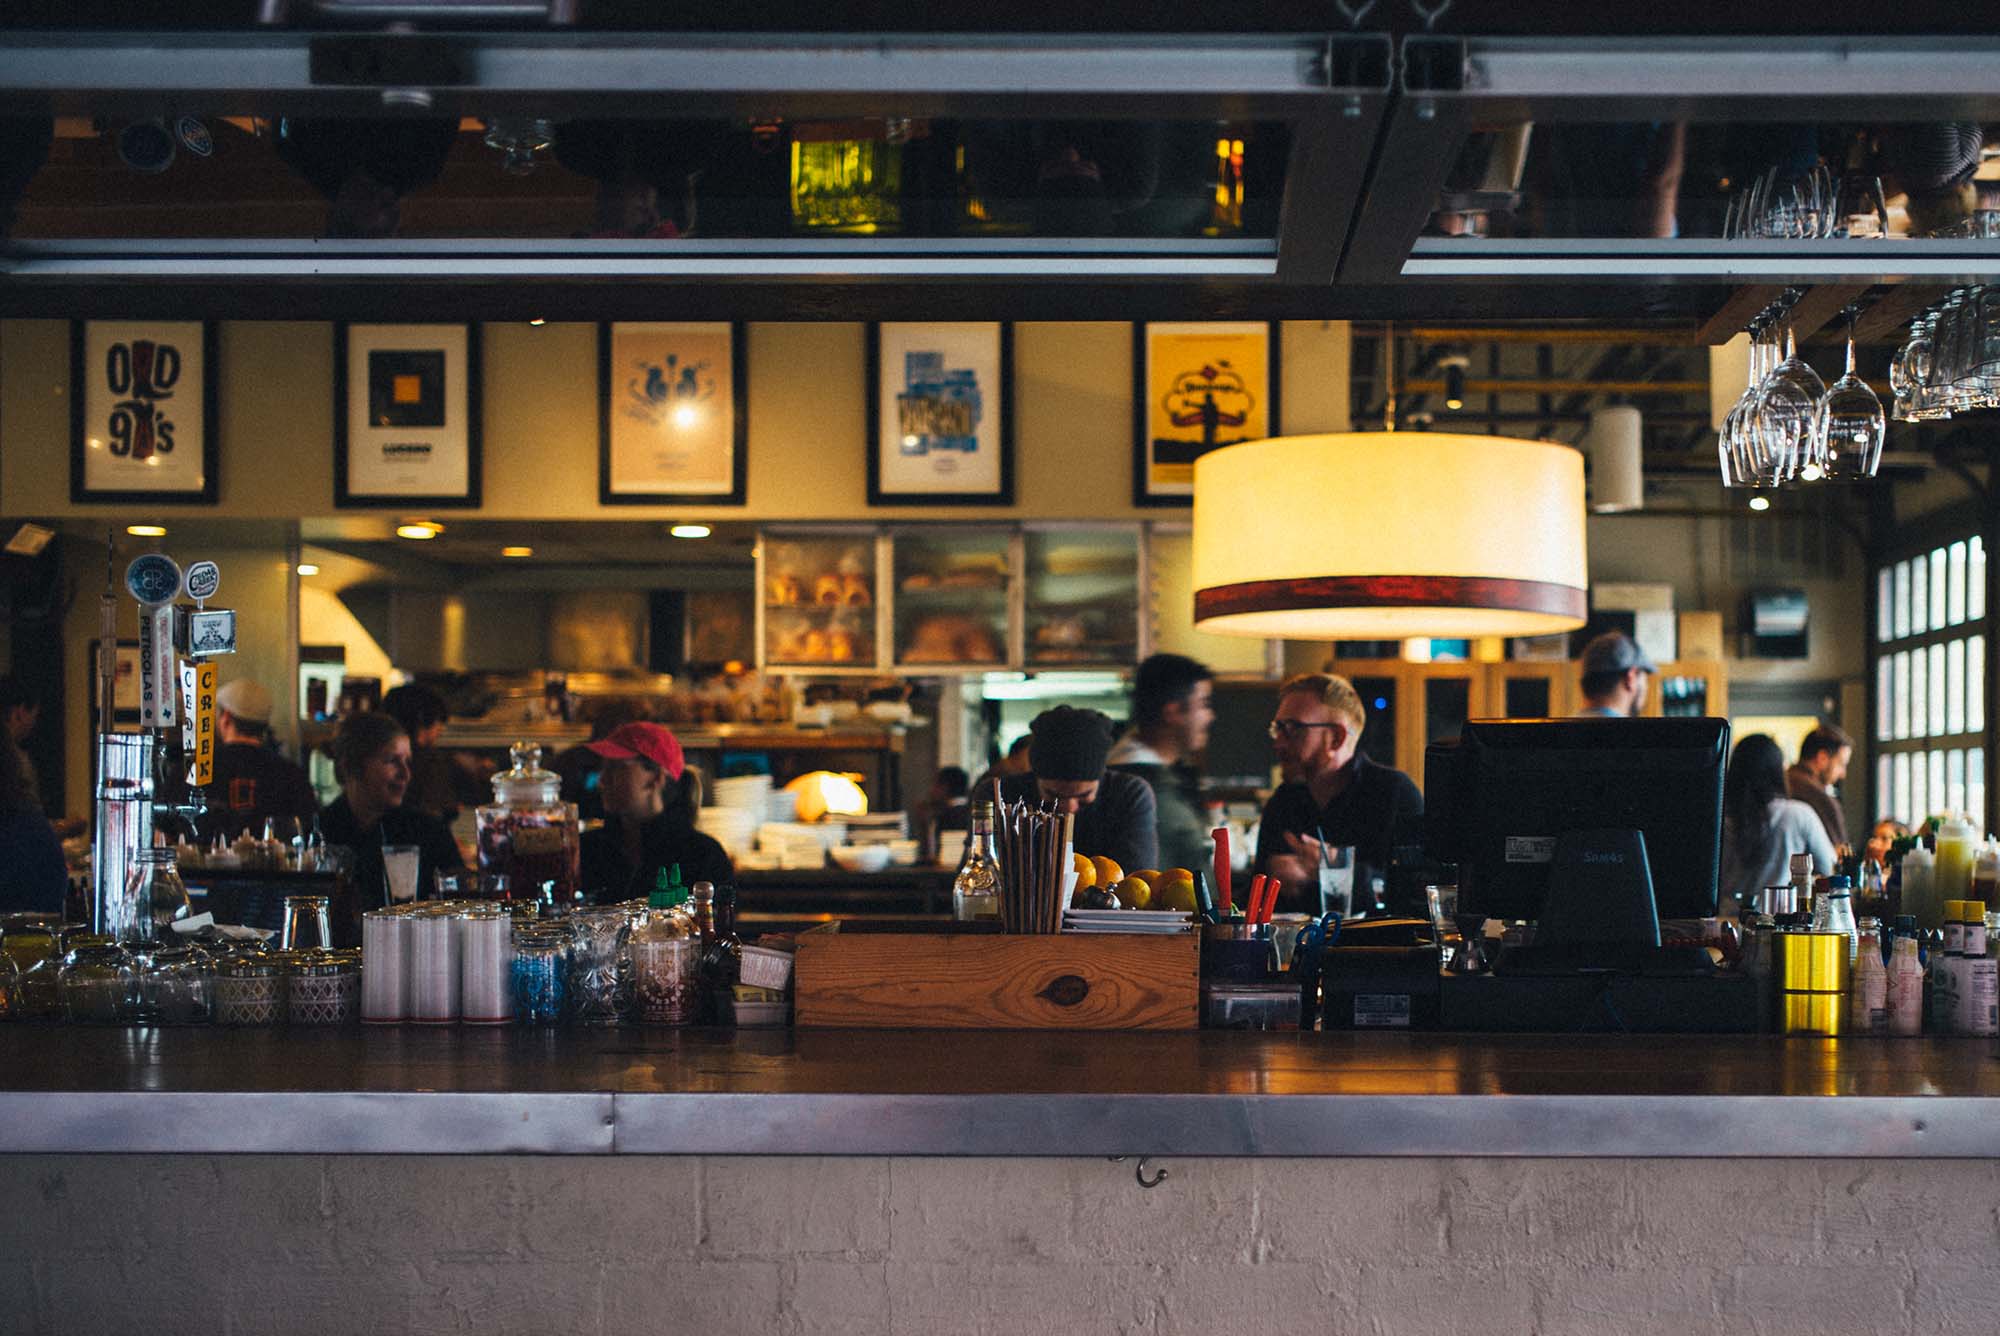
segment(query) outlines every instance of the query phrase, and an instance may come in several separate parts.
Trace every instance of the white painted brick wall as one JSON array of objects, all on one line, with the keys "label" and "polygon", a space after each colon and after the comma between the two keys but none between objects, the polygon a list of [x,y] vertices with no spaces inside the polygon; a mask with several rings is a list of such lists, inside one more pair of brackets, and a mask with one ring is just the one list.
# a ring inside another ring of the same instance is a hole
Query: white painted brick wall
[{"label": "white painted brick wall", "polygon": [[1081,1160],[0,1156],[0,1328],[11,1334],[344,1332],[633,1333],[1103,1333],[1326,1332],[1377,1336],[1471,1330],[1563,1336],[1889,1332],[1988,1333],[2000,1328],[2000,1162],[1789,1161],[1173,1160],[1163,1186],[1140,1190],[1129,1163]]}]

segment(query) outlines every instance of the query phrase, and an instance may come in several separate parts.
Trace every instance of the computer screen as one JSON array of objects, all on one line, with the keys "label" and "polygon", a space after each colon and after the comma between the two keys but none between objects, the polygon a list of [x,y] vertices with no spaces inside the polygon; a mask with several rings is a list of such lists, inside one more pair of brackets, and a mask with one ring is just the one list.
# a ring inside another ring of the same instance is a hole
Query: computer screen
[{"label": "computer screen", "polygon": [[1660,918],[1706,917],[1716,913],[1723,777],[1729,738],[1728,722],[1717,718],[1471,721],[1456,741],[1433,744],[1426,754],[1426,847],[1433,857],[1459,865],[1459,910],[1492,918],[1538,919],[1545,905],[1557,838],[1570,831],[1632,829],[1642,832]]}]

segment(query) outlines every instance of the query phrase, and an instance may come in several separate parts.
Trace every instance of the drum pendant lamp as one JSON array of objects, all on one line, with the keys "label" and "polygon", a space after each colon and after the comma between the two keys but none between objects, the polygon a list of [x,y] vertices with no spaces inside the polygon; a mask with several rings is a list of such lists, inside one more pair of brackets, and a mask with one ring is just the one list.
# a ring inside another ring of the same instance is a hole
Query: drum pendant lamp
[{"label": "drum pendant lamp", "polygon": [[1269,438],[1227,446],[1202,455],[1195,464],[1193,526],[1194,617],[1198,629],[1220,634],[1317,640],[1536,636],[1581,627],[1587,616],[1586,503],[1584,457],[1569,445],[1496,436],[1387,430]]}]

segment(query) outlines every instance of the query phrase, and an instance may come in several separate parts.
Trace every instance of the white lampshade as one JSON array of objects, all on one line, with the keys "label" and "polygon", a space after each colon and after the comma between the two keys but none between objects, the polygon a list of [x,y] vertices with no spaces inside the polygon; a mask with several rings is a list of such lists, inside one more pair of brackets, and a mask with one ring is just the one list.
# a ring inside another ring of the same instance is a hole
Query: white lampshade
[{"label": "white lampshade", "polygon": [[1586,621],[1585,481],[1582,454],[1566,445],[1493,436],[1416,432],[1380,432],[1281,437],[1230,446],[1203,454],[1195,464],[1193,550],[1196,625],[1205,632],[1307,639],[1369,639],[1538,635],[1576,628]]},{"label": "white lampshade", "polygon": [[1618,404],[1591,413],[1582,445],[1590,460],[1589,505],[1592,512],[1611,513],[1637,510],[1643,508],[1643,420],[1639,408]]}]

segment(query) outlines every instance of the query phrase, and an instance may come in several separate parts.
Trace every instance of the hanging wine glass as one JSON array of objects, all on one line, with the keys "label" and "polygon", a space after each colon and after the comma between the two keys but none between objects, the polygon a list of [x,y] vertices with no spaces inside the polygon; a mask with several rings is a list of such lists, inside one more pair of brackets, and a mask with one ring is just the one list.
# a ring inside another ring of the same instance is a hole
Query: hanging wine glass
[{"label": "hanging wine glass", "polygon": [[1824,443],[1825,478],[1830,481],[1858,481],[1876,476],[1886,433],[1886,418],[1881,402],[1872,388],[1856,374],[1853,319],[1850,313],[1844,374],[1827,390],[1820,403],[1815,435]]},{"label": "hanging wine glass", "polygon": [[1797,357],[1792,330],[1787,326],[1784,358],[1765,378],[1754,400],[1752,428],[1760,461],[1756,477],[1767,485],[1780,485],[1793,480],[1814,481],[1824,474],[1824,448],[1815,431],[1819,403],[1825,392],[1825,385],[1811,367]]}]

